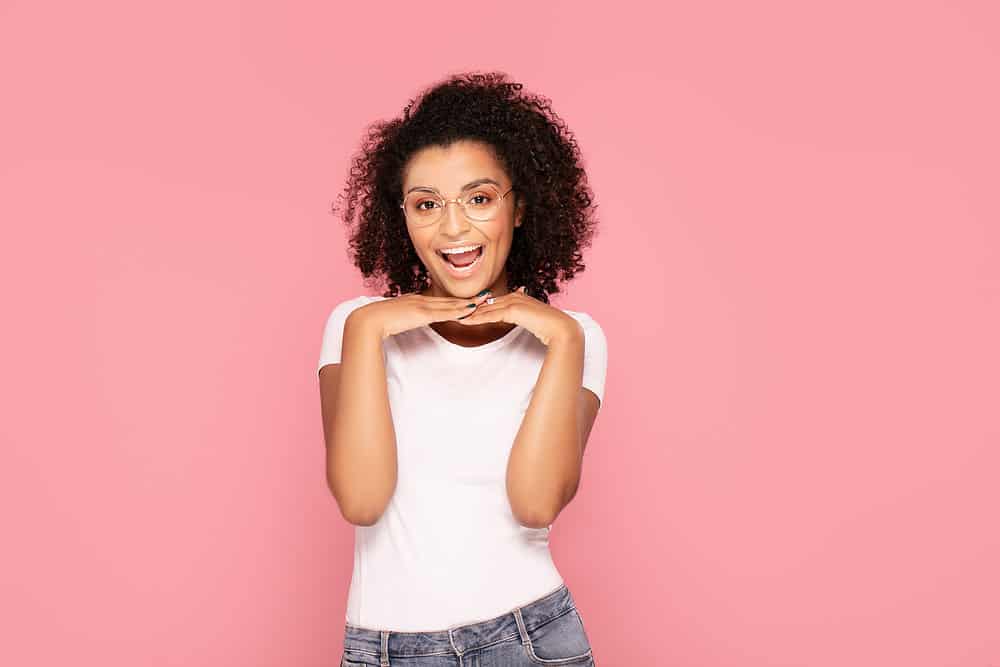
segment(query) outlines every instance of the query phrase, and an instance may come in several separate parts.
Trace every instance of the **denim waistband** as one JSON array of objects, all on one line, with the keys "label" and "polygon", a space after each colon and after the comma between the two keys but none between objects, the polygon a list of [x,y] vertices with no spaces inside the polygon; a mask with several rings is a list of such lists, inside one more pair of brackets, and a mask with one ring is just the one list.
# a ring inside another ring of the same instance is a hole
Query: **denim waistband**
[{"label": "denim waistband", "polygon": [[385,657],[410,657],[440,655],[458,655],[517,637],[524,637],[526,632],[555,617],[575,608],[574,599],[564,582],[559,587],[543,596],[492,619],[473,623],[454,626],[444,630],[416,632],[385,630],[359,627],[349,623],[345,624],[345,648]]}]

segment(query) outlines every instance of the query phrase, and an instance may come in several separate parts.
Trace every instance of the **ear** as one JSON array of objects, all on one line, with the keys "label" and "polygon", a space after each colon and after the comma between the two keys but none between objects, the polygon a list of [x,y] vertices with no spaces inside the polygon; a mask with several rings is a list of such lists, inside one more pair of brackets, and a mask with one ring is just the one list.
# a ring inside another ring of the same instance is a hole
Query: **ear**
[{"label": "ear", "polygon": [[519,227],[522,225],[526,204],[523,199],[519,197],[517,200],[517,204],[515,210],[514,227]]}]

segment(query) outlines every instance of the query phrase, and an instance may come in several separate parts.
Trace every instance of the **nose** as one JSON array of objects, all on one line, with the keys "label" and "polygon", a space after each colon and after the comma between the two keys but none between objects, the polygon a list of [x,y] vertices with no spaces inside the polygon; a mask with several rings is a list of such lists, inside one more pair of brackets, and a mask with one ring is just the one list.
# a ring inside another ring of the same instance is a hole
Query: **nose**
[{"label": "nose", "polygon": [[439,222],[441,231],[447,235],[458,235],[462,233],[470,227],[470,222],[466,216],[462,205],[455,201],[451,201],[446,203],[441,214],[442,218]]}]

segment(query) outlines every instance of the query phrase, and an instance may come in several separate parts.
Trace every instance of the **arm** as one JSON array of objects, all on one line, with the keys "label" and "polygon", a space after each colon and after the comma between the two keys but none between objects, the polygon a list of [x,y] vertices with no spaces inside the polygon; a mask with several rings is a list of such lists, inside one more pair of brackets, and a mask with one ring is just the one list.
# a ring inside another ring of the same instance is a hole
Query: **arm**
[{"label": "arm", "polygon": [[326,472],[328,485],[345,519],[355,525],[373,525],[381,516],[395,489],[397,478],[396,438],[391,416],[380,332],[368,322],[362,307],[351,312],[344,323],[341,362],[324,365],[319,372],[324,434],[326,446]]},{"label": "arm", "polygon": [[574,496],[579,484],[584,450],[600,405],[598,398],[591,390],[581,387],[584,365],[585,337],[582,328],[577,325],[562,335],[551,340],[529,405],[515,439],[508,463],[506,483],[512,511],[522,525],[538,528],[549,525]]}]

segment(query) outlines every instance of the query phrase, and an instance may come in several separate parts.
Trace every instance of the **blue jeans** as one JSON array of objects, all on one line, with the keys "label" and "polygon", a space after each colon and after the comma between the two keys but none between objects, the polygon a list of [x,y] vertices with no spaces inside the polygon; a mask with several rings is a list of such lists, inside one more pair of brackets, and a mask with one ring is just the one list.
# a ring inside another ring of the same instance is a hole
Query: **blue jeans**
[{"label": "blue jeans", "polygon": [[535,600],[492,619],[431,632],[403,632],[363,628],[346,623],[342,667],[526,667],[539,665],[585,667],[596,667],[589,640],[569,589],[564,584],[555,590]]}]

